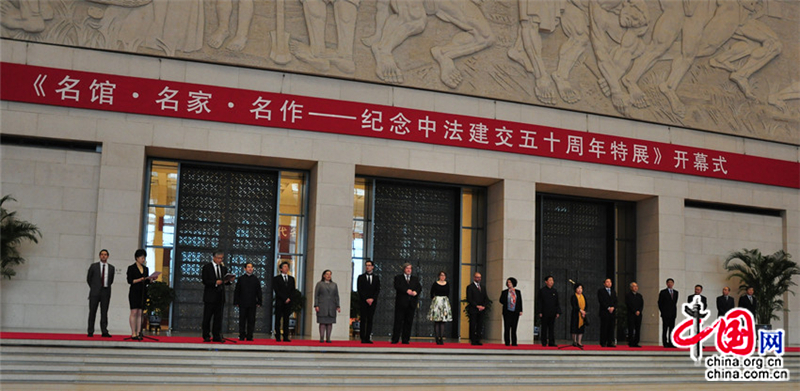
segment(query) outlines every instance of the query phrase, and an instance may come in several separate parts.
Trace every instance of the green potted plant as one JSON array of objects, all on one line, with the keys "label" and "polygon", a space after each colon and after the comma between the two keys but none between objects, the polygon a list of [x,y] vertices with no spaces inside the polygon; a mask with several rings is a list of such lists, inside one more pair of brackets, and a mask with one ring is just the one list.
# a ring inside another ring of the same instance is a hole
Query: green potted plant
[{"label": "green potted plant", "polygon": [[146,305],[146,309],[149,315],[149,321],[151,328],[156,328],[160,329],[161,322],[163,317],[168,315],[169,309],[171,304],[174,300],[176,295],[174,289],[170,287],[166,282],[156,281],[148,285],[147,289],[148,297]]},{"label": "green potted plant", "polygon": [[800,275],[800,268],[797,263],[791,260],[791,255],[782,250],[766,256],[762,255],[758,249],[745,249],[731,253],[725,260],[723,266],[730,274],[727,279],[738,278],[741,283],[739,287],[740,292],[746,291],[747,287],[754,287],[754,296],[758,304],[755,316],[757,324],[769,326],[772,320],[779,319],[775,312],[784,311],[784,303],[782,296],[787,292],[794,294],[789,288],[797,284],[791,278],[796,275]]},{"label": "green potted plant", "polygon": [[37,226],[29,222],[16,219],[16,211],[10,212],[2,205],[7,201],[16,201],[13,197],[7,195],[0,199],[0,233],[0,251],[2,258],[2,267],[0,274],[6,278],[11,279],[16,273],[13,267],[24,263],[26,260],[22,257],[17,248],[22,242],[27,240],[38,244],[38,238],[42,237],[41,233]]},{"label": "green potted plant", "polygon": [[290,294],[290,310],[292,314],[290,318],[289,325],[290,333],[294,333],[297,328],[301,314],[305,306],[306,299],[300,290],[296,289]]},{"label": "green potted plant", "polygon": [[361,305],[360,298],[358,292],[351,292],[350,301],[350,314],[349,314],[351,330],[354,336],[355,335],[360,333],[360,309]]},{"label": "green potted plant", "polygon": [[[488,318],[491,311],[493,300],[488,300],[485,306],[485,309],[478,314],[483,318],[484,330],[487,323]],[[469,321],[471,317],[468,308],[468,302],[465,298],[461,300],[462,305],[462,309],[468,321]]]}]

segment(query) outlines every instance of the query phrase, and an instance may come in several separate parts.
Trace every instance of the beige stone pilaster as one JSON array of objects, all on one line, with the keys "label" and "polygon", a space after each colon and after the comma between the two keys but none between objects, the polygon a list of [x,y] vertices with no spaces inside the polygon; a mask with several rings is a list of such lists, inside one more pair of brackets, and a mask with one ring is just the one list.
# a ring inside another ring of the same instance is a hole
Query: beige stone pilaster
[{"label": "beige stone pilaster", "polygon": [[353,192],[355,173],[355,164],[325,161],[321,161],[311,170],[309,184],[308,256],[305,271],[305,288],[306,304],[304,315],[305,335],[318,339],[319,331],[314,310],[314,287],[321,278],[323,271],[327,269],[332,270],[332,280],[338,284],[341,310],[333,327],[332,339],[347,340],[349,333],[350,293],[353,278],[350,257],[352,235],[353,203]]}]

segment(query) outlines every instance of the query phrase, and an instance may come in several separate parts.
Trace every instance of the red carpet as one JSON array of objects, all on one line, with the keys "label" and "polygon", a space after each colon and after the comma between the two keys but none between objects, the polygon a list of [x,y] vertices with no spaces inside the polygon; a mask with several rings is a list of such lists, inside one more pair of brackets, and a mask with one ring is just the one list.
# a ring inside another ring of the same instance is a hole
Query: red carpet
[{"label": "red carpet", "polygon": [[[377,341],[373,344],[361,344],[358,340],[338,341],[322,344],[317,341],[311,340],[296,339],[291,342],[278,342],[273,339],[257,339],[253,341],[236,341],[239,345],[312,346],[345,347],[359,347],[368,349],[375,347],[385,348],[390,347],[401,349],[406,348],[464,349],[489,349],[530,350],[535,351],[544,350],[555,351],[559,349],[552,347],[543,347],[538,344],[525,344],[514,347],[507,347],[503,344],[487,343],[481,346],[473,346],[467,343],[459,343],[453,342],[438,346],[431,342],[413,342],[407,345],[401,344],[394,345],[387,341]],[[58,340],[81,341],[123,341],[126,335],[116,335],[111,338],[104,338],[97,334],[91,338],[83,334],[49,333],[0,332],[0,339]],[[159,341],[126,341],[130,343],[195,343],[205,345],[219,345],[215,342],[203,343],[201,337],[153,336]],[[599,345],[584,345],[584,351],[674,351],[678,349],[668,349],[658,346],[644,346],[640,348],[630,348],[625,345],[619,345],[613,349],[600,347]],[[786,347],[786,352],[800,352],[800,347]],[[577,351],[576,347],[568,346],[561,349]],[[706,347],[703,351],[714,351],[713,347]]]}]

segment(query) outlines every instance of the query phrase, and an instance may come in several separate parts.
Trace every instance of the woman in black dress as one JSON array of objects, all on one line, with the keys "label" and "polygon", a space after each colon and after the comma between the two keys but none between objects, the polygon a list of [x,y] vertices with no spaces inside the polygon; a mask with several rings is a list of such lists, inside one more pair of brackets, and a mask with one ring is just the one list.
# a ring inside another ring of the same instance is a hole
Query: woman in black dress
[{"label": "woman in black dress", "polygon": [[446,279],[447,275],[444,271],[439,271],[438,278],[432,285],[431,290],[431,304],[429,312],[429,320],[434,322],[435,339],[437,345],[443,345],[445,336],[445,322],[452,322],[452,311],[449,300],[449,296],[450,290],[449,285]]},{"label": "woman in black dress", "polygon": [[586,300],[583,294],[583,285],[577,282],[574,286],[574,295],[571,296],[570,301],[572,309],[570,327],[573,341],[572,345],[576,347],[583,348],[582,342],[582,338],[585,331],[586,321]]},{"label": "woman in black dress", "polygon": [[146,285],[150,282],[148,269],[145,265],[146,251],[142,249],[137,249],[135,253],[135,263],[129,266],[127,270],[127,282],[130,284],[129,295],[130,312],[129,321],[131,329],[131,339],[138,340],[142,339],[140,335],[142,326],[142,313],[146,299]]}]

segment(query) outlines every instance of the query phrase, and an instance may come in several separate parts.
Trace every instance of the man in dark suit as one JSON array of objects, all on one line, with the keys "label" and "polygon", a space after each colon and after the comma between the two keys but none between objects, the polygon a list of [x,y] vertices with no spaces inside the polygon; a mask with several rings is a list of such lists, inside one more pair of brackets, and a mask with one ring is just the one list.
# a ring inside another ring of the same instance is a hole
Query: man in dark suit
[{"label": "man in dark suit", "polygon": [[97,309],[99,304],[101,313],[100,325],[103,337],[111,337],[107,329],[108,323],[108,310],[110,302],[111,292],[111,286],[113,282],[115,270],[114,266],[107,263],[109,255],[108,250],[104,249],[99,252],[99,262],[94,263],[89,267],[87,275],[87,283],[90,287],[89,300],[89,311],[87,337],[93,337]]},{"label": "man in dark suit", "polygon": [[222,321],[225,299],[225,292],[224,285],[230,285],[232,281],[225,282],[225,277],[228,273],[228,269],[222,264],[224,257],[224,252],[221,250],[215,250],[213,254],[213,261],[204,265],[202,271],[202,282],[204,286],[204,291],[203,300],[204,304],[202,326],[202,335],[204,342],[211,342],[210,334],[213,334],[213,341],[218,342],[222,342],[222,337],[221,333],[222,325]]},{"label": "man in dark suit", "polygon": [[672,348],[676,347],[672,344],[670,336],[675,325],[675,321],[677,314],[677,306],[679,294],[677,290],[673,289],[674,281],[671,277],[666,280],[667,287],[659,292],[658,305],[662,321],[662,342],[664,347]]},{"label": "man in dark suit", "polygon": [[544,280],[545,286],[540,289],[537,296],[538,315],[541,319],[541,325],[540,338],[542,342],[542,346],[549,346],[553,347],[557,346],[555,342],[555,335],[554,328],[555,320],[560,317],[561,311],[558,298],[557,291],[553,288],[554,280],[552,276],[548,275]]},{"label": "man in dark suit", "polygon": [[628,328],[629,332],[628,339],[628,343],[629,347],[640,348],[640,334],[642,319],[643,305],[644,303],[642,295],[638,293],[638,284],[635,282],[631,282],[629,292],[627,292],[625,300],[628,314]]},{"label": "man in dark suit", "polygon": [[755,317],[757,310],[758,306],[758,302],[754,296],[754,287],[748,287],[745,295],[740,296],[738,303],[738,307],[748,309]]},{"label": "man in dark suit", "polygon": [[276,341],[281,342],[281,325],[283,328],[283,341],[287,342],[291,342],[289,338],[289,320],[291,313],[291,294],[296,290],[295,278],[289,274],[289,263],[284,261],[279,266],[280,273],[274,277],[272,283],[275,299],[275,319],[274,328]]},{"label": "man in dark suit", "polygon": [[718,317],[724,316],[727,312],[735,307],[735,303],[733,298],[729,295],[730,291],[730,287],[725,286],[722,291],[722,295],[717,297],[716,302],[717,307],[718,311]]},{"label": "man in dark suit", "polygon": [[361,337],[361,343],[367,344],[372,342],[371,337],[373,326],[374,313],[377,305],[377,301],[380,291],[380,280],[378,275],[374,274],[374,263],[369,260],[365,262],[365,273],[360,275],[357,280],[357,291],[359,296],[361,323],[360,329]]},{"label": "man in dark suit", "polygon": [[469,316],[470,340],[472,345],[482,345],[481,341],[483,326],[483,322],[484,312],[489,301],[485,286],[481,285],[482,275],[476,272],[473,277],[473,283],[467,286],[466,293],[467,305],[467,309]]},{"label": "man in dark suit", "polygon": [[239,278],[235,286],[233,304],[239,308],[239,340],[253,341],[253,336],[256,317],[256,309],[262,305],[262,296],[261,283],[258,277],[254,273],[254,267],[252,263],[245,264],[245,274]]},{"label": "man in dark suit", "polygon": [[703,289],[702,285],[697,284],[699,285],[695,285],[694,290],[694,294],[688,296],[687,301],[689,303],[691,303],[696,295],[700,297],[702,305],[701,311],[707,309],[707,298],[701,294],[703,290]]},{"label": "man in dark suit", "polygon": [[402,333],[402,344],[409,344],[412,326],[418,301],[418,295],[421,291],[421,284],[417,277],[412,275],[412,265],[406,262],[403,266],[403,273],[394,278],[394,287],[396,292],[395,307],[395,317],[391,343],[396,345],[400,339]]},{"label": "man in dark suit", "polygon": [[599,289],[597,293],[599,306],[600,328],[600,346],[612,348],[616,347],[615,342],[615,319],[616,309],[618,301],[616,293],[612,288],[612,282],[610,278],[604,279],[604,288]]}]

